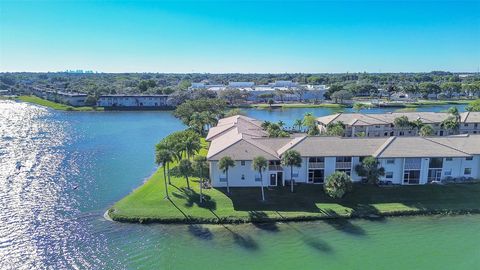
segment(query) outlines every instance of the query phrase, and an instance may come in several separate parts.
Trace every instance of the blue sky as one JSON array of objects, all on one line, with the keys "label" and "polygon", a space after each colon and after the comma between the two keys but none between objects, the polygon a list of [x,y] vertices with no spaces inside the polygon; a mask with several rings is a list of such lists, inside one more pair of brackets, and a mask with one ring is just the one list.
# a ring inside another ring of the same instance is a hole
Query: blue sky
[{"label": "blue sky", "polygon": [[477,71],[480,65],[480,1],[294,1],[75,1],[0,1],[0,71],[61,71],[69,69],[80,69],[107,72],[202,72],[220,73],[241,72],[251,73],[318,72],[415,72],[438,70],[459,71]]}]

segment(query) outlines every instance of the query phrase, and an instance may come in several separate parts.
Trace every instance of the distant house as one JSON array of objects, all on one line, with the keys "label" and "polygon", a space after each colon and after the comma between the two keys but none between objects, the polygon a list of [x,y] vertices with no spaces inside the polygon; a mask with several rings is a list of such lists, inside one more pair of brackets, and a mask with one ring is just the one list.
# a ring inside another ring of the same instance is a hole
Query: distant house
[{"label": "distant house", "polygon": [[[323,184],[327,177],[337,171],[344,172],[351,176],[352,180],[357,182],[363,179],[355,173],[355,166],[361,163],[364,157],[371,156],[377,159],[385,170],[385,174],[381,180],[401,185],[408,185],[425,184],[451,178],[480,178],[480,135],[462,135],[442,137],[383,137],[373,138],[369,137],[357,138],[311,136],[313,137],[302,136],[289,138],[270,138],[266,136],[259,121],[251,118],[240,116],[235,116],[220,120],[217,127],[210,129],[207,138],[210,142],[207,158],[210,165],[210,179],[214,187],[225,187],[227,179],[225,173],[217,167],[220,158],[228,156],[235,161],[235,166],[228,170],[228,182],[231,187],[247,187],[260,186],[262,179],[264,186],[282,186],[287,184],[292,177],[296,183]],[[302,160],[301,167],[293,167],[293,175],[289,167],[281,166],[281,157],[289,150],[294,150],[300,153]],[[261,176],[256,170],[252,169],[252,160],[258,156],[262,156],[268,160],[268,166]]]}]

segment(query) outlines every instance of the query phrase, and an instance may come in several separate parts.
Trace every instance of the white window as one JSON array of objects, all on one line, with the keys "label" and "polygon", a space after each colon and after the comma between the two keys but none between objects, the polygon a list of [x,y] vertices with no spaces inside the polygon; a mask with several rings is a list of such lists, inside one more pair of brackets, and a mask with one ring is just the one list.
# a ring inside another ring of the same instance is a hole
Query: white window
[{"label": "white window", "polygon": [[471,175],[471,173],[472,169],[470,168],[465,168],[464,171],[464,175]]},{"label": "white window", "polygon": [[451,169],[449,170],[445,170],[444,172],[444,176],[451,176],[452,174],[452,170]]},{"label": "white window", "polygon": [[393,177],[393,172],[386,172],[385,177],[387,179],[392,179]]},{"label": "white window", "polygon": [[468,161],[473,160],[473,157],[467,157],[464,159]]},{"label": "white window", "polygon": [[243,174],[242,173],[241,180],[245,180],[245,175]]},{"label": "white window", "polygon": [[393,159],[387,159],[386,163],[389,164],[394,164],[395,162],[395,160]]},{"label": "white window", "polygon": [[451,156],[450,158],[447,158],[444,160],[448,161],[452,161],[452,160]]},{"label": "white window", "polygon": [[243,159],[241,162],[241,166],[245,166],[245,161]]}]

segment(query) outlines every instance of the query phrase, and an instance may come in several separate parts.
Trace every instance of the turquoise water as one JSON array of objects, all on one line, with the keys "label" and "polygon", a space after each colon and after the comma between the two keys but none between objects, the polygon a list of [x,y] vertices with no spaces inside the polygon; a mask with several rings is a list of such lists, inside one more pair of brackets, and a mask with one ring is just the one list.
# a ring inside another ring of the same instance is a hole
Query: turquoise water
[{"label": "turquoise water", "polygon": [[[267,269],[303,268],[312,269],[476,269],[480,263],[480,216],[394,218],[380,221],[355,220],[343,222],[327,222],[291,223],[264,226],[244,225],[228,226],[143,225],[114,223],[104,219],[103,214],[108,207],[138,186],[154,171],[153,156],[153,145],[166,135],[183,127],[169,112],[59,112],[23,103],[0,100],[0,269],[192,269],[196,268]],[[248,110],[249,115],[266,120],[274,120],[277,116],[287,123],[309,111],[317,115],[328,114],[329,109],[290,109],[281,111]],[[439,111],[444,108],[428,107]]]}]

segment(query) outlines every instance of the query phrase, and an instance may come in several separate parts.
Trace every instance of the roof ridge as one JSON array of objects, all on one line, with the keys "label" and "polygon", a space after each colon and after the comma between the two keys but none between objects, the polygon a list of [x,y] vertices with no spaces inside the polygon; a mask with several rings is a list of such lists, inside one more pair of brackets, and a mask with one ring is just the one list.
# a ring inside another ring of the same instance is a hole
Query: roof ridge
[{"label": "roof ridge", "polygon": [[[302,136],[300,137],[296,137],[291,140],[288,142],[277,151],[276,151],[279,156],[281,155],[288,150],[304,140],[308,136]],[[290,143],[294,143],[290,146],[289,145]],[[288,149],[284,149],[286,146],[287,148]],[[287,147],[288,145],[290,147]]]},{"label": "roof ridge", "polygon": [[381,155],[391,144],[397,137],[395,136],[391,136],[393,137],[389,137],[373,154],[373,157],[377,157]]},{"label": "roof ridge", "polygon": [[[472,154],[465,152],[452,146],[450,146],[440,142],[434,141],[426,137],[421,137],[425,140],[428,140],[429,141],[437,144],[454,150],[468,155],[472,155]],[[446,138],[450,138],[452,137],[448,137]]]}]

